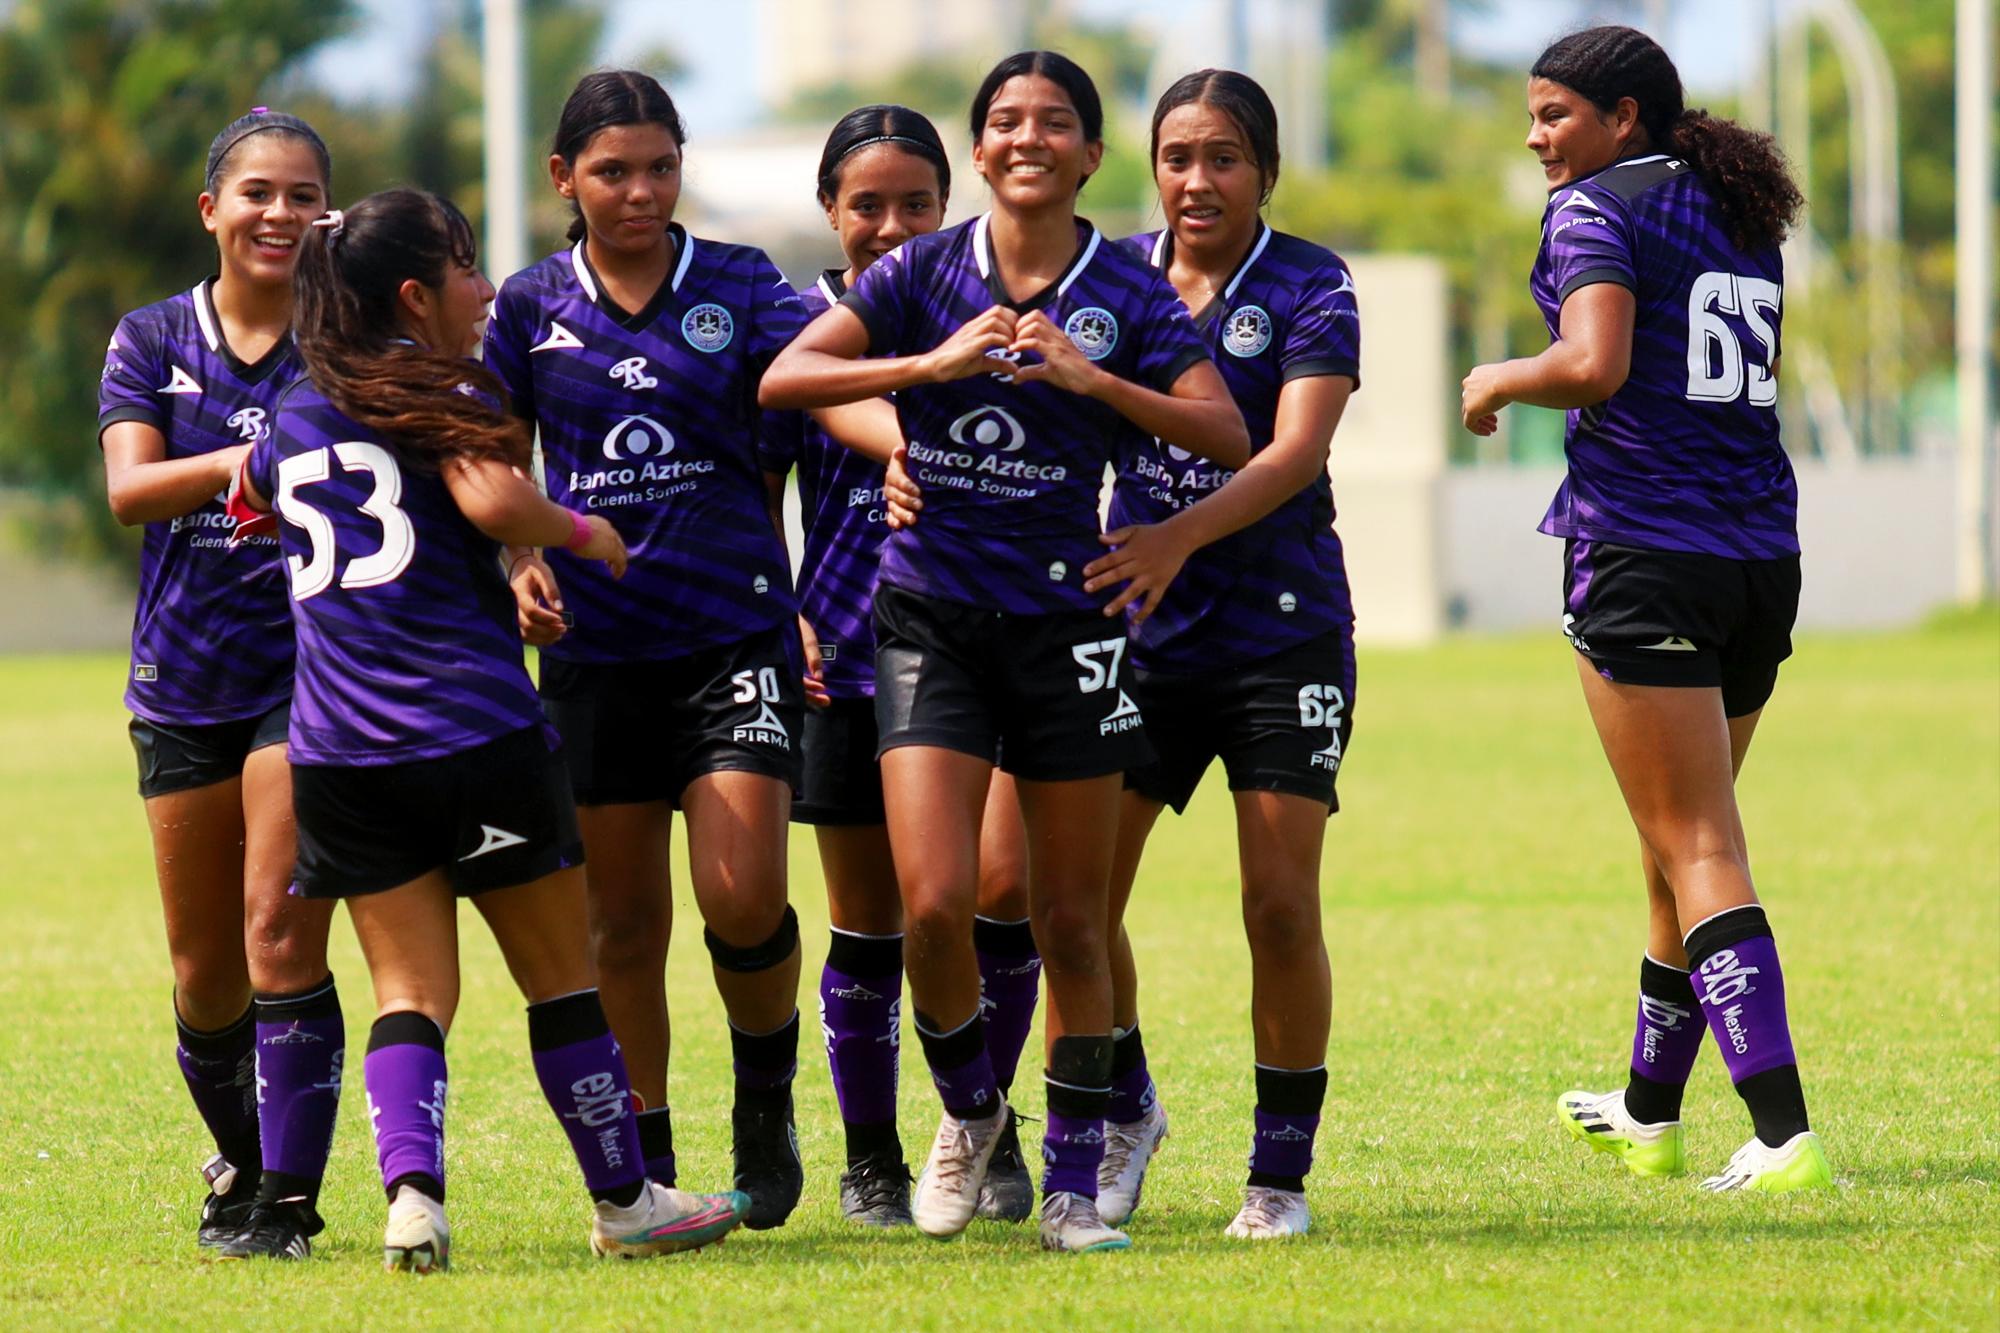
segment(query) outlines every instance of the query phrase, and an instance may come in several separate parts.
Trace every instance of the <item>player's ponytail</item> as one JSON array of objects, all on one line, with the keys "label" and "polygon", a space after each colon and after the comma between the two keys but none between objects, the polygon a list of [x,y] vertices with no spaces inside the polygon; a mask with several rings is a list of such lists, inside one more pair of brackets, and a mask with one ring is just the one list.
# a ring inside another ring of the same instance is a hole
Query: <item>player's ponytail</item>
[{"label": "player's ponytail", "polygon": [[[630,69],[592,72],[580,79],[562,108],[552,150],[572,167],[599,131],[620,125],[657,124],[668,130],[678,148],[684,148],[688,133],[675,105],[661,84],[650,75]],[[588,229],[579,208],[572,202],[573,216],[566,237],[572,243],[583,239]]]},{"label": "player's ponytail", "polygon": [[1229,117],[1243,137],[1246,151],[1259,172],[1261,184],[1260,203],[1267,202],[1278,180],[1280,159],[1277,112],[1264,88],[1248,76],[1232,70],[1204,69],[1181,77],[1162,94],[1152,116],[1150,158],[1157,167],[1161,126],[1169,114],[1185,104],[1203,103]]},{"label": "player's ponytail", "polygon": [[889,143],[930,163],[937,170],[939,203],[948,201],[951,179],[949,158],[935,127],[923,114],[901,105],[878,104],[858,108],[844,115],[831,131],[822,154],[816,179],[820,204],[830,206],[838,196],[843,165],[852,154],[877,144]]},{"label": "player's ponytail", "polygon": [[1640,123],[1654,149],[1685,159],[1710,192],[1736,245],[1748,251],[1782,243],[1805,202],[1773,137],[1685,106],[1682,82],[1668,54],[1647,35],[1626,26],[1608,25],[1573,32],[1548,46],[1529,73],[1570,88],[1608,115],[1625,96],[1636,102]]},{"label": "player's ponytail", "polygon": [[452,203],[431,193],[396,188],[370,196],[308,229],[297,266],[294,338],[311,381],[337,410],[384,437],[403,460],[426,472],[455,457],[496,458],[525,467],[529,457],[528,428],[505,410],[506,395],[498,380],[481,365],[447,350],[425,348],[403,337],[398,295],[404,281],[413,280],[435,290],[446,282],[448,265],[472,267],[477,248],[470,224]]}]

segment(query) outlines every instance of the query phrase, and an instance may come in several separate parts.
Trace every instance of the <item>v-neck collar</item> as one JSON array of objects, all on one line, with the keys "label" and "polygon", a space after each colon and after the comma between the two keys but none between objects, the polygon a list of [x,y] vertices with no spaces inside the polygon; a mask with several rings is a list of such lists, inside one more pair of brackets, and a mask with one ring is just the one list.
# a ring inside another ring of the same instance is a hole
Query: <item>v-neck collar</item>
[{"label": "v-neck collar", "polygon": [[256,384],[268,377],[286,358],[294,345],[289,327],[255,363],[245,363],[229,344],[223,333],[221,320],[213,305],[211,288],[214,278],[205,278],[192,289],[191,298],[200,330],[207,348],[220,358],[236,378],[246,384]]},{"label": "v-neck collar", "polygon": [[[1267,248],[1274,233],[1268,225],[1260,220],[1258,236],[1220,291],[1193,318],[1197,326],[1206,328],[1222,315],[1233,301],[1237,290],[1251,269]],[[1155,242],[1150,258],[1153,266],[1166,276],[1173,254],[1173,234],[1170,228],[1163,228]]]},{"label": "v-neck collar", "polygon": [[1093,259],[1101,244],[1101,235],[1096,227],[1086,219],[1076,218],[1077,225],[1087,231],[1072,261],[1058,278],[1026,300],[1016,302],[1009,296],[992,251],[989,226],[991,213],[980,215],[974,226],[972,245],[977,269],[995,302],[1021,315],[1046,305],[1064,295]]},{"label": "v-neck collar", "polygon": [[823,298],[831,305],[839,303],[848,290],[844,280],[844,269],[827,269],[820,274],[815,284]]},{"label": "v-neck collar", "polygon": [[675,298],[690,268],[697,245],[680,223],[669,223],[668,233],[676,247],[677,260],[672,273],[659,287],[643,308],[636,312],[628,312],[608,295],[586,253],[586,239],[577,241],[571,252],[572,267],[579,283],[588,298],[613,321],[628,331],[636,331],[650,325],[665,306]]}]

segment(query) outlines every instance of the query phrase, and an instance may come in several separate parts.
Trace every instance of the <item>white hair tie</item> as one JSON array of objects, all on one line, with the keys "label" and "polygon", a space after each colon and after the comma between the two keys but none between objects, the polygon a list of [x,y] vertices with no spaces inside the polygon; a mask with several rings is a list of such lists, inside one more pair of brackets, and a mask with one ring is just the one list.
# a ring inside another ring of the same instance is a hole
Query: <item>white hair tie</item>
[{"label": "white hair tie", "polygon": [[342,209],[334,208],[315,220],[311,225],[315,227],[326,228],[329,233],[329,242],[341,236],[344,230],[345,217]]}]

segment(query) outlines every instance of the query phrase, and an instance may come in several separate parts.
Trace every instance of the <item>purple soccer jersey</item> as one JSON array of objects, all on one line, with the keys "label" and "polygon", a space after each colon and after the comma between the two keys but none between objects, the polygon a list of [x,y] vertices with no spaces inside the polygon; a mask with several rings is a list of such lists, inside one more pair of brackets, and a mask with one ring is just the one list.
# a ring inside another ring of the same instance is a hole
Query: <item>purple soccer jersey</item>
[{"label": "purple soccer jersey", "polygon": [[1539,530],[1552,535],[1739,559],[1773,559],[1797,554],[1795,476],[1778,434],[1776,367],[1780,353],[1783,271],[1778,248],[1746,253],[1729,238],[1716,206],[1699,178],[1679,159],[1656,155],[1624,160],[1552,192],[1545,210],[1542,245],[1529,284],[1554,338],[1563,300],[1580,287],[1607,281],[1632,289],[1637,305],[1630,370],[1626,383],[1604,403],[1568,413],[1565,449],[1570,470]]},{"label": "purple soccer jersey", "polygon": [[[276,539],[259,536],[231,549],[221,494],[190,515],[145,525],[125,705],[139,717],[167,725],[207,725],[258,716],[282,704],[292,690],[293,642]],[[277,397],[301,372],[291,339],[282,339],[255,365],[242,362],[223,339],[206,279],[190,291],[133,312],[121,320],[107,350],[99,397],[98,435],[117,422],[140,421],[161,431],[169,460],[193,457],[264,438]]]},{"label": "purple soccer jersey", "polygon": [[[824,681],[831,698],[873,698],[874,690],[873,590],[888,529],[883,498],[884,468],[833,440],[806,412],[766,412],[757,453],[763,470],[780,476],[797,466],[804,533],[798,592],[800,613],[813,627],[821,648]],[[846,294],[842,271],[830,270],[799,293],[808,322]]]},{"label": "purple soccer jersey", "polygon": [[[1016,383],[997,374],[905,389],[895,397],[912,473],[926,495],[922,522],[888,537],[880,578],[910,591],[963,604],[1022,615],[1098,608],[1106,598],[1083,593],[1083,567],[1102,552],[1097,506],[1106,463],[1121,459],[1143,438],[1137,428],[1104,403],[1043,383]],[[1079,253],[1063,276],[1026,302],[1011,302],[993,259],[985,216],[943,231],[915,238],[869,267],[842,300],[866,324],[872,350],[924,351],[937,346],[993,305],[1045,312],[1089,358],[1116,375],[1164,392],[1207,352],[1172,287],[1137,256],[1104,240],[1091,223],[1078,219]]]},{"label": "purple soccer jersey", "polygon": [[539,425],[547,493],[558,503],[608,518],[625,538],[631,562],[623,579],[557,548],[547,553],[573,627],[546,655],[578,662],[661,661],[738,640],[789,619],[796,611],[787,560],[769,518],[755,444],[762,423],[755,392],[764,367],[805,324],[802,302],[761,250],[696,240],[675,224],[676,268],[645,310],[628,314],[609,299],[587,258],[583,241],[507,279],[497,295],[485,339],[485,361],[508,388],[515,411]]},{"label": "purple soccer jersey", "polygon": [[451,755],[543,722],[538,698],[526,672],[514,601],[499,563],[499,546],[463,517],[441,477],[402,464],[393,448],[330,404],[304,379],[280,400],[272,433],[252,450],[249,477],[277,510],[296,633],[298,669],[291,716],[289,759],[295,765],[361,766],[399,764]]},{"label": "purple soccer jersey", "polygon": [[[1151,617],[1133,632],[1132,661],[1136,668],[1174,675],[1203,674],[1253,661],[1353,623],[1353,613],[1329,478],[1324,471],[1265,518],[1193,554]],[[1339,374],[1359,383],[1359,322],[1353,281],[1342,260],[1319,246],[1265,227],[1219,296],[1194,318],[1244,418],[1255,453],[1272,442],[1281,389],[1295,378]],[[1147,438],[1125,458],[1114,488],[1108,526],[1160,523],[1222,487],[1235,473],[1178,448]],[[1126,243],[1163,274],[1172,258],[1172,234],[1164,231],[1132,238]]]}]

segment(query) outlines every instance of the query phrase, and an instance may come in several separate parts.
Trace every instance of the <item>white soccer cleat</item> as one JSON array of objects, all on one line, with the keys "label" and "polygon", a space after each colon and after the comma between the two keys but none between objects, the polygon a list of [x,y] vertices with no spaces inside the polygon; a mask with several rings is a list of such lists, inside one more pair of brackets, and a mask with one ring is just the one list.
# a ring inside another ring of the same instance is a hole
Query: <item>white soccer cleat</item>
[{"label": "white soccer cleat", "polygon": [[750,1208],[750,1196],[738,1191],[699,1195],[648,1181],[637,1201],[623,1207],[604,1200],[595,1204],[592,1223],[591,1248],[596,1256],[638,1259],[698,1249],[721,1240],[744,1220]]},{"label": "white soccer cleat", "polygon": [[391,1205],[384,1241],[384,1267],[390,1271],[407,1271],[423,1275],[449,1269],[450,1236],[442,1204],[408,1185],[403,1185]]},{"label": "white soccer cleat", "polygon": [[1169,1133],[1167,1116],[1155,1097],[1141,1120],[1127,1124],[1107,1121],[1105,1153],[1098,1171],[1097,1211],[1104,1222],[1113,1226],[1122,1225],[1137,1211],[1149,1165]]},{"label": "white soccer cleat", "polygon": [[927,1235],[949,1239],[961,1233],[974,1217],[986,1171],[1008,1119],[1008,1108],[1003,1102],[997,1114],[978,1120],[961,1120],[947,1113],[942,1118],[926,1164],[917,1182],[912,1199],[912,1213],[916,1226]]},{"label": "white soccer cleat", "polygon": [[1310,1213],[1305,1194],[1252,1185],[1247,1188],[1245,1203],[1224,1234],[1232,1238],[1251,1240],[1267,1240],[1308,1234],[1310,1227]]},{"label": "white soccer cleat", "polygon": [[1126,1233],[1109,1226],[1101,1219],[1097,1200],[1070,1192],[1056,1192],[1045,1197],[1042,1205],[1039,1242],[1044,1250],[1067,1253],[1085,1253],[1126,1249],[1132,1243]]},{"label": "white soccer cleat", "polygon": [[1721,1173],[1702,1182],[1701,1189],[1713,1192],[1739,1191],[1781,1193],[1812,1189],[1832,1188],[1835,1182],[1817,1134],[1807,1131],[1794,1136],[1781,1146],[1773,1148],[1754,1137],[1731,1157]]},{"label": "white soccer cleat", "polygon": [[1682,1175],[1686,1170],[1684,1129],[1679,1120],[1650,1124],[1637,1121],[1625,1108],[1623,1090],[1600,1094],[1580,1090],[1567,1092],[1558,1098],[1558,1120],[1572,1137],[1598,1151],[1616,1156],[1635,1175],[1648,1178]]}]

